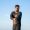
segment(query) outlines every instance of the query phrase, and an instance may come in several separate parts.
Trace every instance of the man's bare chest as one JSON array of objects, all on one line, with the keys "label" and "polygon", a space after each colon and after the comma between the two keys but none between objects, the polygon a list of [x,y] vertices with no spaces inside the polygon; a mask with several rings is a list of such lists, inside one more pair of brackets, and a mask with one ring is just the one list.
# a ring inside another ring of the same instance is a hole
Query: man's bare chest
[{"label": "man's bare chest", "polygon": [[17,18],[19,14],[15,13],[14,12],[14,16],[15,18],[13,20],[13,24],[17,24],[18,22]]}]

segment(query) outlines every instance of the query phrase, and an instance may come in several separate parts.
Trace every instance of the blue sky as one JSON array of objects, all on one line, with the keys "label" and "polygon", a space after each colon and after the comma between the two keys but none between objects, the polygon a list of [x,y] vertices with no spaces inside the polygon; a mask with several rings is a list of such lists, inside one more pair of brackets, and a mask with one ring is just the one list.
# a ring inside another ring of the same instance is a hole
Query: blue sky
[{"label": "blue sky", "polygon": [[0,0],[0,30],[12,30],[13,24],[13,22],[10,18],[10,14],[13,10],[14,11],[16,3],[17,4],[21,5],[20,6],[20,10],[22,13],[21,25],[22,23],[21,28],[21,30],[30,30],[30,0]]}]

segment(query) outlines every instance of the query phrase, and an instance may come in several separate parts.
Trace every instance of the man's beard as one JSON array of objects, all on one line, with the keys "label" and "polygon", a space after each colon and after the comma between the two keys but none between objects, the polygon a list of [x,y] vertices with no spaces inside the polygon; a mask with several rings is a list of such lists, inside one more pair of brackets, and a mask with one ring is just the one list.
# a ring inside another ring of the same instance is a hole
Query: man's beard
[{"label": "man's beard", "polygon": [[19,10],[18,10],[15,12],[19,12]]}]

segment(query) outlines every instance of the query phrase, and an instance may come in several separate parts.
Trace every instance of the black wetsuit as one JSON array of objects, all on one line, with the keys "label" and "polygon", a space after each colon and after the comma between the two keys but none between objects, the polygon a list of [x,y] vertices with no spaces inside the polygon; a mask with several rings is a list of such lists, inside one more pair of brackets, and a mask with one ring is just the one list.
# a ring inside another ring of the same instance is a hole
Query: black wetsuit
[{"label": "black wetsuit", "polygon": [[[17,22],[19,22],[17,24],[13,24],[13,30],[21,30],[21,22],[22,12],[19,12],[19,14],[17,18]],[[12,19],[13,18],[14,18],[13,14],[15,14],[14,10],[10,15],[11,21]]]}]

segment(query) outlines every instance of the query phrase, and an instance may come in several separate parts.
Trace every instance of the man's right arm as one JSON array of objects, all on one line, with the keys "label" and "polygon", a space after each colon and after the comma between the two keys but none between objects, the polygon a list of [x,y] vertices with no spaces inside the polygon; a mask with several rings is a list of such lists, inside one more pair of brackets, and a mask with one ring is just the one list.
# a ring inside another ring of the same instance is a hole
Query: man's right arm
[{"label": "man's right arm", "polygon": [[14,10],[10,15],[10,19],[13,20],[15,19],[14,14],[13,16]]},{"label": "man's right arm", "polygon": [[13,11],[10,15],[10,18],[12,21],[13,17]]}]

